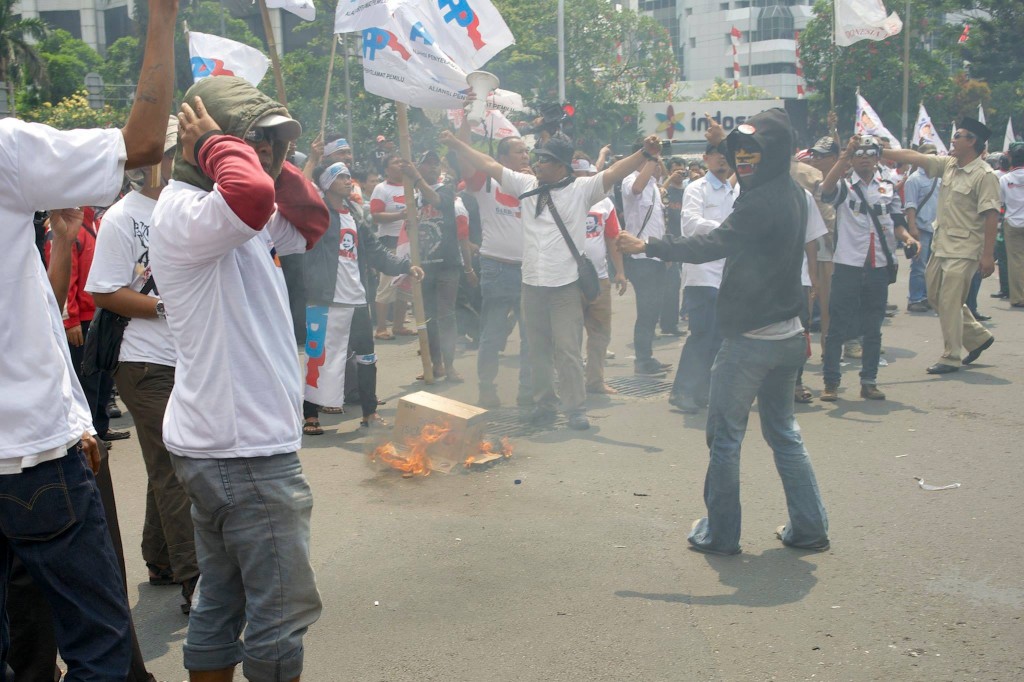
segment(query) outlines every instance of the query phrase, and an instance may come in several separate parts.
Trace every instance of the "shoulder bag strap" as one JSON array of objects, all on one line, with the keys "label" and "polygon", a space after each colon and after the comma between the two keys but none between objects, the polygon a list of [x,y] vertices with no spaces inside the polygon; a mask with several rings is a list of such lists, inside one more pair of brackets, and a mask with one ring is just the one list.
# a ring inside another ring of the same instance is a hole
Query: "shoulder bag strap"
[{"label": "shoulder bag strap", "polygon": [[580,262],[581,256],[574,242],[571,238],[558,212],[550,195],[546,196],[546,204],[552,215],[571,253],[576,261]]},{"label": "shoulder bag strap", "polygon": [[867,208],[867,212],[871,219],[878,237],[888,265],[891,266],[894,264],[894,260],[885,237],[884,231],[877,217],[872,209],[868,206],[864,195],[858,183],[851,183],[851,185],[863,204]]},{"label": "shoulder bag strap", "polygon": [[937,178],[933,180],[931,186],[928,192],[925,196],[924,199],[919,202],[919,207],[923,208],[923,207],[928,201],[932,196],[936,189],[938,182]]}]

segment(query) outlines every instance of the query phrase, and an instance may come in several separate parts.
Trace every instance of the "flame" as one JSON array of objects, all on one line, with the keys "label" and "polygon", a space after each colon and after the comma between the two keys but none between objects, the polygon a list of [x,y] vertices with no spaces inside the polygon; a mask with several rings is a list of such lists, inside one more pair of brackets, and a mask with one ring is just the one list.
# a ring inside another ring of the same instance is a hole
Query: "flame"
[{"label": "flame", "polygon": [[[512,456],[513,447],[508,437],[502,437],[500,441],[500,449],[496,451],[494,445],[489,441],[481,441],[478,446],[479,454],[483,456],[499,454],[506,459]],[[464,462],[466,469],[476,462],[478,458],[474,455],[469,455]]]},{"label": "flame", "polygon": [[446,424],[425,424],[417,436],[406,440],[405,444],[408,450],[407,454],[402,455],[391,441],[376,448],[371,455],[371,461],[380,461],[403,473],[406,477],[419,476],[429,476],[431,469],[432,463],[427,453],[428,448],[442,439],[449,433],[450,427]]}]

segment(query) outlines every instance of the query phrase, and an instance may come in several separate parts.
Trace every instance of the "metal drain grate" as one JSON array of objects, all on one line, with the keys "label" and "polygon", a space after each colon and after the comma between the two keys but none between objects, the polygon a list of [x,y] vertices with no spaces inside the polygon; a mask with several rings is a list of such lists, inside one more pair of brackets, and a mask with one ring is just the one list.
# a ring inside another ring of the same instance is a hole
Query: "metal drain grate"
[{"label": "metal drain grate", "polygon": [[672,383],[654,378],[633,376],[606,378],[606,383],[616,389],[622,396],[634,398],[653,398],[665,396],[671,391]]},{"label": "metal drain grate", "polygon": [[515,407],[503,407],[487,411],[488,422],[485,431],[486,437],[499,437],[503,436],[516,437],[526,437],[540,433],[561,429],[567,427],[567,420],[564,415],[559,414],[555,422],[543,427],[536,427],[522,420],[532,412],[532,408],[525,408],[521,410]]}]

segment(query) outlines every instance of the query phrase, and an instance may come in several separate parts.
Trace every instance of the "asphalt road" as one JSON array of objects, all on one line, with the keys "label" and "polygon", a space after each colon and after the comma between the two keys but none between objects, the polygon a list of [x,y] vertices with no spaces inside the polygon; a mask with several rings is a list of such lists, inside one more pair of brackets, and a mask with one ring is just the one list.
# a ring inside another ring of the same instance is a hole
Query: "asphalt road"
[{"label": "asphalt road", "polygon": [[[743,553],[733,558],[710,557],[687,550],[685,536],[693,519],[703,515],[704,414],[688,418],[670,410],[663,396],[593,400],[589,433],[561,429],[513,438],[515,455],[483,471],[407,479],[369,465],[367,453],[387,432],[359,430],[357,410],[324,419],[327,435],[306,439],[302,461],[315,493],[312,552],[325,611],[306,637],[305,681],[446,681],[1024,680],[1024,616],[1021,413],[1023,314],[989,298],[995,278],[982,289],[982,305],[998,341],[972,368],[943,378],[924,374],[942,350],[937,317],[904,313],[907,267],[890,294],[902,309],[884,328],[883,403],[860,400],[855,365],[846,367],[840,402],[799,406],[799,419],[830,517],[832,549],[819,554],[782,548],[772,531],[786,520],[782,491],[753,409],[743,458]],[[129,564],[132,610],[149,667],[162,680],[185,680],[180,651],[187,627],[176,588],[149,587],[139,549],[146,478],[135,438],[114,444],[112,466]],[[416,339],[380,343],[380,391],[391,419],[399,397],[417,389]],[[632,292],[616,302],[609,378],[631,377]],[[438,384],[431,389],[467,402],[475,398],[475,353],[462,353],[457,364],[468,380],[463,385]],[[515,400],[515,340],[500,372],[502,398]],[[655,354],[663,361],[677,363],[680,339],[660,337]],[[805,379],[816,392],[822,387],[817,346]],[[959,489],[930,492],[918,488],[915,475],[932,484],[963,483]]]}]

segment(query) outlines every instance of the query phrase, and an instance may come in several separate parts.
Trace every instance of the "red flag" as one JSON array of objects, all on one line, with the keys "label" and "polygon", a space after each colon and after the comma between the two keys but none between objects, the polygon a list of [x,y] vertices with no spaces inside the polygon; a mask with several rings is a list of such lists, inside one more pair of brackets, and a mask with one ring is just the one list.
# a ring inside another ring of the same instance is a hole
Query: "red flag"
[{"label": "red flag", "polygon": [[967,42],[969,38],[969,24],[965,24],[963,31],[961,35],[958,40],[958,44],[963,44]]}]

